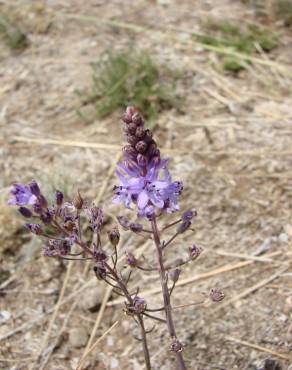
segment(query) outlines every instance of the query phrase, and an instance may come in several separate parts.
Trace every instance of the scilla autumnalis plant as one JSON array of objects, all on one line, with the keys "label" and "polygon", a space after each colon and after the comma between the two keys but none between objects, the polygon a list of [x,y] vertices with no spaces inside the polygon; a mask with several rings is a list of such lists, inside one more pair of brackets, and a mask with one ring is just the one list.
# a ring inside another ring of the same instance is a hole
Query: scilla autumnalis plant
[{"label": "scilla autumnalis plant", "polygon": [[[146,129],[142,117],[134,107],[128,107],[123,117],[123,128],[127,144],[124,148],[121,162],[117,164],[116,174],[120,183],[114,187],[113,203],[122,205],[137,215],[135,223],[123,215],[117,217],[117,224],[125,230],[152,241],[157,263],[152,265],[145,261],[138,260],[132,252],[124,250],[120,243],[120,233],[117,226],[107,231],[104,219],[104,210],[98,205],[85,201],[79,192],[70,200],[65,201],[62,192],[56,190],[53,203],[49,204],[36,181],[32,180],[28,185],[13,183],[8,204],[18,207],[18,211],[28,221],[24,226],[31,232],[43,239],[43,254],[47,257],[78,261],[92,260],[95,276],[112,287],[114,293],[124,298],[124,312],[134,320],[140,329],[141,335],[138,339],[142,344],[146,369],[151,370],[151,358],[148,347],[147,337],[154,329],[146,329],[145,318],[165,324],[169,335],[169,350],[175,357],[177,370],[187,369],[183,356],[184,344],[180,341],[174,323],[171,299],[181,272],[181,267],[199,257],[201,249],[194,244],[188,248],[188,258],[172,264],[166,263],[165,252],[180,235],[190,230],[193,220],[198,214],[193,210],[185,211],[177,217],[176,221],[169,223],[163,221],[170,214],[179,212],[178,202],[183,190],[182,181],[173,181],[168,168],[168,160],[162,157],[150,130]],[[139,288],[132,292],[131,283],[139,283],[134,270],[139,270],[146,274],[150,272],[157,272],[160,280],[163,303],[161,307],[152,307],[139,293]],[[207,297],[216,303],[224,298],[224,294],[217,289],[212,289]],[[164,231],[174,228],[173,234],[167,241],[163,237]],[[120,254],[124,254],[126,266],[130,266],[130,271],[125,270],[125,264],[120,265]],[[105,232],[110,242],[110,248],[106,247]],[[88,227],[84,227],[88,226],[92,233],[88,238]]]}]

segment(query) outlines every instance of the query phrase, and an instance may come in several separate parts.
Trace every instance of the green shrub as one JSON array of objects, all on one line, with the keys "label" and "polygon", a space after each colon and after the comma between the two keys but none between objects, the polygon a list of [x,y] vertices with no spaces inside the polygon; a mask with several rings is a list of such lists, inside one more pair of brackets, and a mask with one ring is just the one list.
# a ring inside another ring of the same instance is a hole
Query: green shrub
[{"label": "green shrub", "polygon": [[[197,36],[198,40],[203,43],[221,48],[230,48],[236,52],[250,55],[257,52],[256,44],[258,44],[264,51],[269,52],[278,45],[278,36],[268,29],[264,28],[261,28],[254,24],[247,25],[244,30],[234,24],[224,21],[219,21],[209,20],[203,27],[205,30],[206,34]],[[222,59],[223,68],[228,71],[237,72],[245,68],[244,65],[238,57],[234,56],[224,56]]]},{"label": "green shrub", "polygon": [[24,32],[13,22],[6,16],[4,14],[0,14],[0,39],[4,40],[7,46],[13,50],[20,51],[27,47],[28,45],[28,39]]},{"label": "green shrub", "polygon": [[[110,114],[116,110],[131,104],[136,106],[143,114],[149,120],[156,118],[159,112],[174,105],[174,72],[164,67],[162,72],[147,52],[143,51],[138,52],[136,51],[128,50],[121,52],[112,52],[104,54],[97,63],[92,64],[92,87],[87,91],[78,92],[83,104],[94,104],[97,117],[104,117]],[[162,75],[170,81],[166,82],[162,79]]]}]

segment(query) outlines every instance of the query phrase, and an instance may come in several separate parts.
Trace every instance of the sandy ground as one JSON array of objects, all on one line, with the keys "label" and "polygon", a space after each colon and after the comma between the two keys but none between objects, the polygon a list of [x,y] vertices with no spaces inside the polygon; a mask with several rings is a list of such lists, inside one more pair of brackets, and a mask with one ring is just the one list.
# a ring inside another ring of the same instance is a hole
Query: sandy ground
[{"label": "sandy ground", "polygon": [[[179,335],[186,345],[184,352],[189,370],[227,369],[257,370],[261,362],[271,357],[287,370],[291,364],[292,310],[291,257],[292,226],[291,211],[292,178],[291,165],[292,114],[291,107],[291,32],[274,24],[268,25],[273,29],[279,27],[282,35],[279,47],[270,55],[256,55],[257,60],[237,77],[223,73],[219,66],[219,56],[206,50],[191,38],[190,31],[200,31],[200,25],[207,16],[240,21],[244,18],[254,22],[252,10],[238,1],[150,1],[55,0],[34,4],[24,0],[15,0],[13,6],[29,34],[30,46],[20,54],[13,53],[0,43],[0,89],[1,165],[0,256],[0,370],[41,369],[75,369],[100,311],[86,302],[94,291],[98,304],[104,299],[104,290],[94,278],[89,265],[62,263],[42,257],[39,243],[23,230],[19,219],[5,204],[10,184],[16,181],[25,182],[35,177],[47,189],[63,186],[70,192],[78,188],[89,198],[100,198],[115,215],[122,211],[111,205],[111,189],[116,180],[112,172],[121,144],[119,112],[86,125],[76,112],[81,104],[74,91],[90,85],[90,63],[97,60],[102,52],[110,48],[121,49],[129,45],[148,49],[160,64],[167,64],[182,71],[182,78],[176,89],[186,97],[180,111],[174,110],[162,113],[156,125],[156,136],[165,154],[171,158],[170,167],[174,178],[183,180],[185,187],[181,203],[182,210],[194,206],[199,213],[193,232],[180,239],[169,253],[169,259],[184,256],[193,241],[205,250],[199,259],[185,269],[174,297],[174,305],[188,304],[199,301],[204,293],[215,287],[222,289],[227,296],[223,302],[202,307],[190,306],[174,312]],[[122,305],[116,305],[113,296],[101,319],[94,341],[118,319],[123,319],[98,345],[85,361],[83,369],[144,369],[140,346],[130,335],[137,332],[134,323],[122,314]],[[175,370],[173,359],[167,350],[169,342],[163,325],[158,324],[149,339],[154,369]],[[156,275],[136,272],[143,293],[160,285]],[[124,242],[134,250],[143,250],[146,257],[152,259],[152,246],[143,247],[140,240],[133,240],[124,232]],[[146,294],[149,305],[159,305],[160,294]],[[80,346],[73,346],[73,333],[83,342]],[[119,27],[107,24],[109,20],[120,21]],[[145,28],[133,30],[126,27],[133,24]]]}]

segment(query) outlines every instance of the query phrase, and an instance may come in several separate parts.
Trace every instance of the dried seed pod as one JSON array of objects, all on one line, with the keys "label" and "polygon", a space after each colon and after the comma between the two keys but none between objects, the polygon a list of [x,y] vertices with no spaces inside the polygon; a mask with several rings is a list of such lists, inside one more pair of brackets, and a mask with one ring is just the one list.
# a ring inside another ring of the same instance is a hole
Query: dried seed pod
[{"label": "dried seed pod", "polygon": [[168,273],[169,278],[175,283],[178,281],[181,271],[181,269],[179,268],[177,268]]},{"label": "dried seed pod", "polygon": [[42,235],[43,234],[43,230],[41,226],[42,225],[36,224],[27,223],[26,225],[25,223],[25,227],[29,230],[34,234],[38,235]]},{"label": "dried seed pod", "polygon": [[81,210],[83,205],[83,203],[84,203],[79,191],[78,191],[73,200],[73,204],[74,206],[77,210]]},{"label": "dried seed pod", "polygon": [[182,352],[183,350],[183,344],[177,339],[175,339],[171,344],[169,350],[172,352]]},{"label": "dried seed pod", "polygon": [[143,230],[143,226],[141,224],[132,222],[132,223],[129,224],[129,227],[131,231],[138,233],[142,231]]},{"label": "dried seed pod", "polygon": [[118,245],[120,238],[120,234],[118,229],[116,228],[113,229],[109,231],[108,232],[108,237],[111,244],[115,247]]},{"label": "dried seed pod", "polygon": [[214,288],[213,290],[212,288],[209,294],[210,299],[215,302],[219,302],[223,300],[225,296],[225,294],[221,291],[218,289]]},{"label": "dried seed pod", "polygon": [[189,252],[190,256],[193,260],[197,258],[198,258],[202,251],[202,249],[198,247],[195,244],[193,245],[189,248]]},{"label": "dried seed pod", "polygon": [[183,233],[190,227],[191,223],[189,220],[188,221],[184,221],[178,225],[178,227],[176,229],[177,233]]},{"label": "dried seed pod", "polygon": [[136,267],[138,265],[138,261],[134,255],[130,252],[126,252],[126,263],[131,267]]}]

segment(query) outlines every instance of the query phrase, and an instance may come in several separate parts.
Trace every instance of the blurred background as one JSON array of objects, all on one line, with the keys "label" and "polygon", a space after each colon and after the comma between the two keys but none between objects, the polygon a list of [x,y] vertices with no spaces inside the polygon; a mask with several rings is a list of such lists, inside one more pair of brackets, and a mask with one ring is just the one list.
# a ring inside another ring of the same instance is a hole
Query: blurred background
[{"label": "blurred background", "polygon": [[[75,369],[88,344],[93,343],[121,316],[122,307],[93,276],[90,265],[63,263],[42,256],[40,242],[25,231],[15,211],[5,206],[10,184],[36,179],[48,195],[56,187],[70,197],[78,188],[86,198],[102,202],[114,216],[123,211],[111,205],[112,187],[115,183],[114,166],[119,157],[122,141],[120,117],[128,103],[137,106],[153,131],[164,155],[171,158],[170,167],[173,178],[183,180],[185,189],[181,201],[181,209],[195,207],[198,211],[194,232],[184,236],[169,253],[169,258],[183,257],[193,242],[205,250],[199,259],[184,270],[174,298],[175,306],[201,301],[202,294],[215,287],[222,289],[227,297],[222,303],[203,307],[189,306],[175,312],[179,335],[186,345],[185,356],[189,369],[202,370],[217,369],[272,370],[291,369],[292,306],[291,257],[292,224],[291,211],[292,174],[291,170],[292,108],[291,91],[292,69],[292,0],[136,0],[50,0],[46,1],[0,0],[0,167],[0,370],[37,369]],[[144,369],[139,343],[131,338],[136,329],[131,320],[125,317],[84,360],[82,369]],[[168,341],[164,328],[157,325],[149,341],[155,369],[171,370],[175,366],[167,351]],[[145,297],[155,306],[159,305],[159,282],[156,275],[136,273]],[[151,256],[152,249],[124,233],[123,239],[130,249]]]}]

